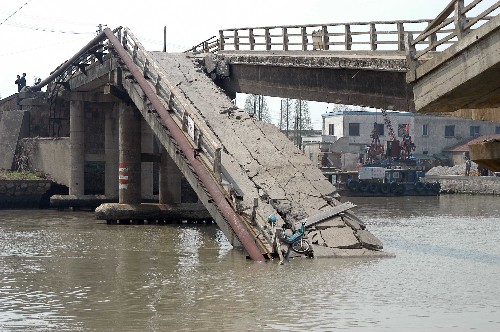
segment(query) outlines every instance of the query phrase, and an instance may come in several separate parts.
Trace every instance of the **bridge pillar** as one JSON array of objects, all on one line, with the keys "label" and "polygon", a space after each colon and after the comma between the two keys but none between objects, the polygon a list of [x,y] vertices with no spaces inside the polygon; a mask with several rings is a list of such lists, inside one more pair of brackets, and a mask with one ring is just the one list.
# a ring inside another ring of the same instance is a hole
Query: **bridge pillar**
[{"label": "bridge pillar", "polygon": [[164,147],[161,147],[160,181],[159,186],[159,204],[181,204],[181,184],[182,174],[178,167],[167,152]]},{"label": "bridge pillar", "polygon": [[[153,197],[153,162],[142,162],[141,167],[141,189],[142,197]],[[143,153],[153,154],[153,148],[154,144],[153,134],[151,129],[145,120],[141,116],[141,149]]]},{"label": "bridge pillar", "polygon": [[119,142],[119,138],[118,119],[117,115],[118,109],[114,103],[112,108],[106,110],[105,117],[105,195],[108,197],[118,197],[118,184],[119,152],[118,146]]},{"label": "bridge pillar", "polygon": [[119,204],[141,204],[141,115],[135,108],[120,103],[119,110]]},{"label": "bridge pillar", "polygon": [[70,170],[69,193],[71,195],[84,195],[84,184],[85,148],[84,114],[84,101],[71,101],[70,104]]}]

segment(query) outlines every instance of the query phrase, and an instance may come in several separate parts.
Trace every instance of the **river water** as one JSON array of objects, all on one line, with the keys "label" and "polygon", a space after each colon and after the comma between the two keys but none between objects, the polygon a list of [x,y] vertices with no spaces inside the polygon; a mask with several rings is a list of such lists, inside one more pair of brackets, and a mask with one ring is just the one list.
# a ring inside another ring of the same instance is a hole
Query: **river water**
[{"label": "river water", "polygon": [[371,231],[383,241],[386,250],[396,254],[396,258],[372,259],[295,259],[282,266],[275,262],[258,264],[244,259],[241,252],[232,249],[215,225],[113,226],[94,220],[91,212],[25,211],[0,211],[0,330],[5,331],[277,331],[329,331],[339,329],[350,331],[500,331],[500,197],[448,195],[439,197],[387,198],[351,198],[358,206],[355,211],[366,223]]}]

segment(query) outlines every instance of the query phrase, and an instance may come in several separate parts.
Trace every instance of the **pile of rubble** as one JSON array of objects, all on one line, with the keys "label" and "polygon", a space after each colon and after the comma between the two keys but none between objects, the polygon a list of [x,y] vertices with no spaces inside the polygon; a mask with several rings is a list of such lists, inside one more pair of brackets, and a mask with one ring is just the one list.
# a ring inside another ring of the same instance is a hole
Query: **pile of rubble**
[{"label": "pile of rubble", "polygon": [[[426,174],[427,175],[439,175],[437,176],[446,175],[458,175],[462,176],[466,175],[466,164],[464,163],[462,164],[456,165],[451,167],[445,166],[437,166],[429,170]],[[476,163],[472,162],[471,163],[470,171],[469,175],[473,176],[475,175],[479,175],[478,169],[478,165]]]}]

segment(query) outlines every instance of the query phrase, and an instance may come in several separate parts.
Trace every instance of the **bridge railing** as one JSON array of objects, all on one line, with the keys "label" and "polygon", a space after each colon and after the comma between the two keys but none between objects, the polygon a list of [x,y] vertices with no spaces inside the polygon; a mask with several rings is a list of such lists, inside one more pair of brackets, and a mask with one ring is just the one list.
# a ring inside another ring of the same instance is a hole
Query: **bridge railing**
[{"label": "bridge railing", "polygon": [[[218,40],[213,37],[191,48],[188,52],[201,52],[257,50],[269,51],[274,50],[288,51],[329,50],[382,50],[405,51],[405,33],[420,34],[432,21],[424,19],[418,20],[382,21],[320,24],[239,28],[219,30]],[[433,40],[433,36],[431,35],[426,38],[430,44]]]},{"label": "bridge railing", "polygon": [[166,106],[175,121],[192,143],[194,149],[199,155],[204,157],[206,163],[209,163],[216,174],[220,174],[220,163],[221,145],[219,141],[212,133],[205,123],[198,118],[196,110],[192,109],[191,103],[186,99],[176,86],[170,83],[153,57],[144,49],[140,43],[126,27],[122,30],[118,31],[118,38],[123,46],[131,56],[135,64],[142,70],[143,74],[154,86],[156,94],[169,105]]},{"label": "bridge railing", "polygon": [[442,51],[453,44],[460,40],[472,30],[477,28],[491,19],[491,17],[498,15],[500,6],[500,1],[482,0],[452,0],[440,14],[415,38],[413,38],[414,33],[407,33],[405,42],[407,53],[407,59],[411,71],[419,66],[421,60],[425,60],[427,55],[433,51]]}]

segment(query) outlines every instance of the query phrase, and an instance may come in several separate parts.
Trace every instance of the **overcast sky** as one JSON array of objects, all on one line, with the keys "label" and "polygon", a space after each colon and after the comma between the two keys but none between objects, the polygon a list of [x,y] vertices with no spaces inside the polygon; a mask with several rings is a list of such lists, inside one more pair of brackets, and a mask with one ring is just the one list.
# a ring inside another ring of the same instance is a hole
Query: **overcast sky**
[{"label": "overcast sky", "polygon": [[306,1],[284,0],[258,0],[250,1],[228,0],[167,0],[113,1],[91,0],[80,1],[68,0],[3,0],[0,10],[0,96],[4,98],[18,91],[14,83],[17,74],[27,72],[27,84],[32,85],[35,77],[46,78],[55,68],[73,55],[95,36],[98,24],[104,24],[113,29],[119,26],[129,27],[148,50],[161,50],[163,46],[163,27],[167,26],[167,51],[176,52],[183,51],[207,38],[218,34],[218,30],[226,28],[347,22],[358,21],[421,19],[433,19],[448,4],[449,0],[310,0]]}]

